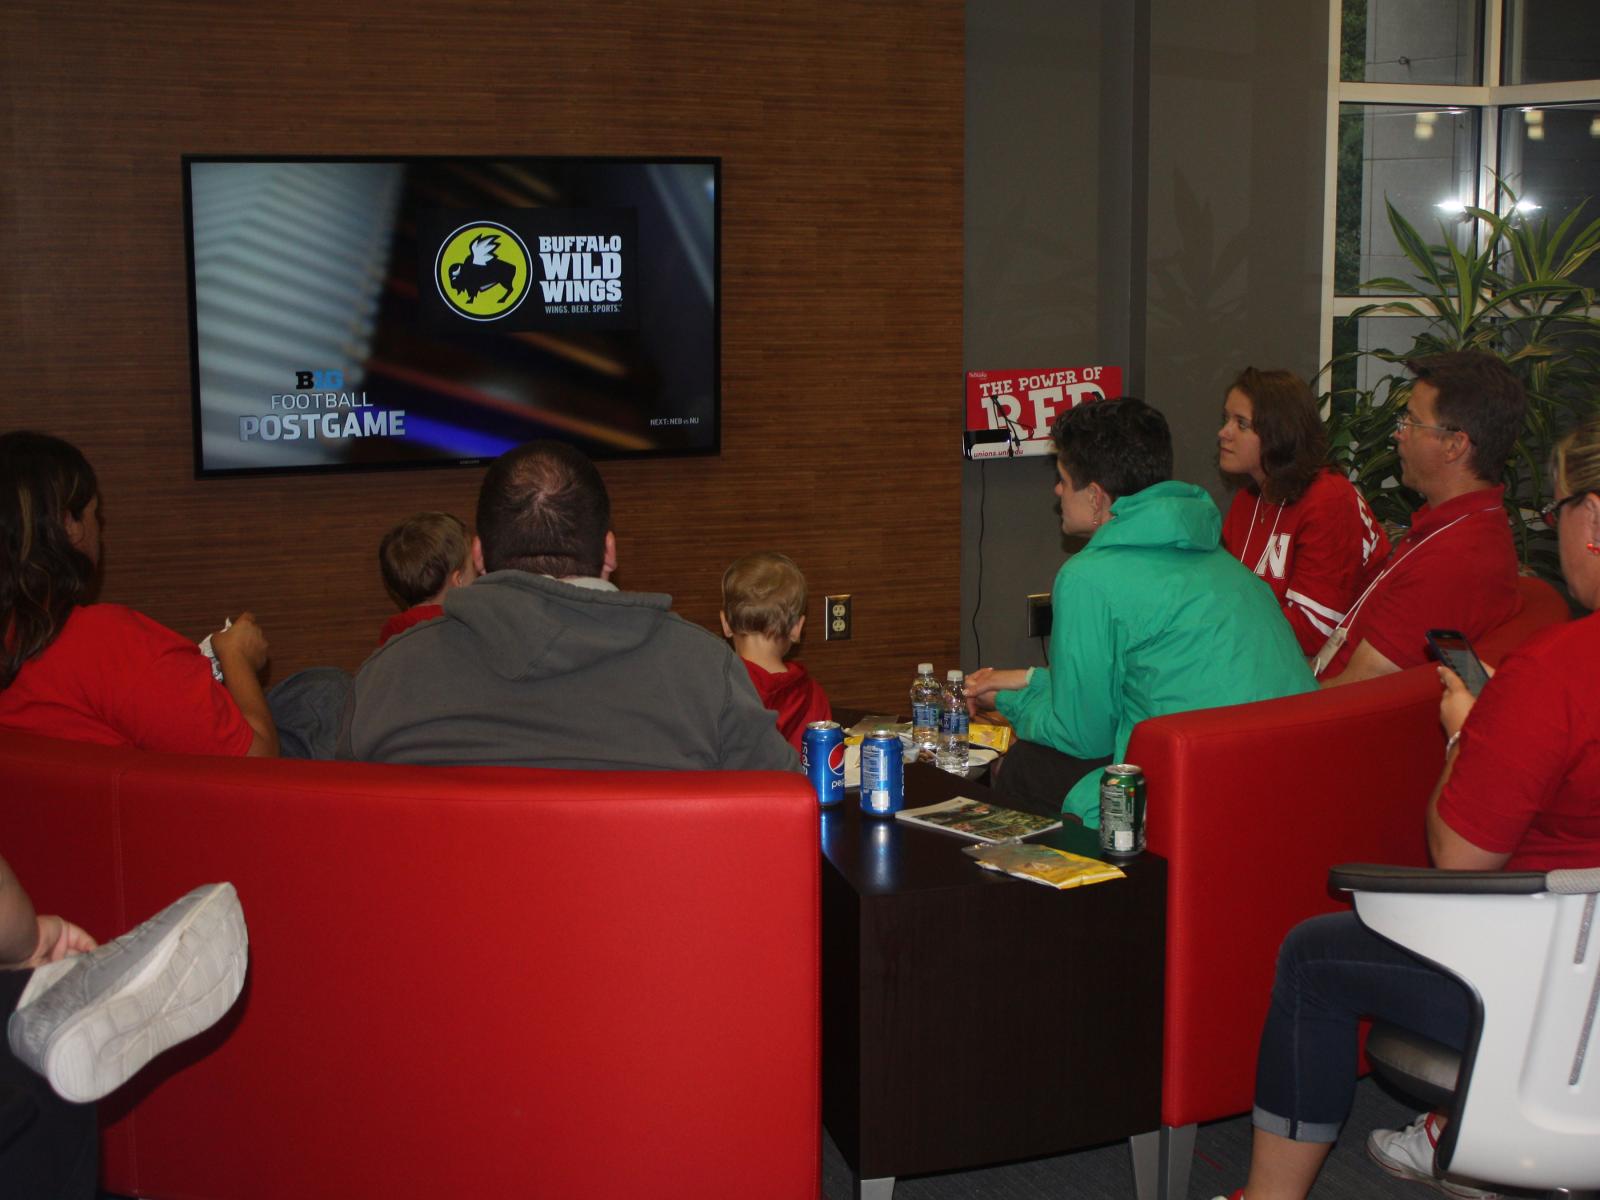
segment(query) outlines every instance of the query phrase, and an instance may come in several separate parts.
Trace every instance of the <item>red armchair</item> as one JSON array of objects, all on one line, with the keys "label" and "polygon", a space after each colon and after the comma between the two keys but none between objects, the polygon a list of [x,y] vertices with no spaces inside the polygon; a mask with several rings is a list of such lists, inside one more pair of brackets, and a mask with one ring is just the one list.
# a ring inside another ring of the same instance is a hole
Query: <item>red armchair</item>
[{"label": "red armchair", "polygon": [[[1139,1196],[1183,1197],[1187,1187],[1196,1123],[1250,1110],[1258,1042],[1281,938],[1298,921],[1348,903],[1327,890],[1328,869],[1347,861],[1426,865],[1424,811],[1442,764],[1444,739],[1438,723],[1439,686],[1433,666],[1422,666],[1379,679],[1290,698],[1163,717],[1142,722],[1134,731],[1127,758],[1143,767],[1147,781],[1149,847],[1169,862],[1162,1129],[1132,1140]],[[1546,582],[1523,577],[1519,614],[1475,647],[1491,665],[1537,630],[1568,618],[1567,602]]]},{"label": "red armchair", "polygon": [[241,1000],[216,1028],[161,1057],[102,1106],[103,1185],[113,1193],[225,1200],[306,1196],[634,1198],[739,1195],[815,1200],[819,1190],[818,831],[815,798],[802,776],[764,773],[581,773],[506,769],[419,768],[171,757],[0,734],[0,819],[6,855],[42,910],[68,913],[101,939],[115,935],[198,883],[226,878],[237,884],[251,934],[251,969]]}]

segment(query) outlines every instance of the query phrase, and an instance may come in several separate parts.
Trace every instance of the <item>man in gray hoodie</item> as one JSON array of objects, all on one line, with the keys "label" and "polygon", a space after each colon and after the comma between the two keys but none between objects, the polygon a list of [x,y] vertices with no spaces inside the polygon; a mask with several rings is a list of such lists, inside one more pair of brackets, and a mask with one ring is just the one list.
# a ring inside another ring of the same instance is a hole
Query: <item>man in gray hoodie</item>
[{"label": "man in gray hoodie", "polygon": [[509,450],[490,466],[480,492],[472,554],[481,578],[446,595],[443,615],[390,638],[360,669],[342,718],[337,757],[395,763],[509,765],[586,769],[798,769],[797,757],[758,698],[743,665],[720,638],[670,612],[670,595],[620,592],[610,581],[617,559],[607,490],[592,461],[566,444],[540,441]]}]

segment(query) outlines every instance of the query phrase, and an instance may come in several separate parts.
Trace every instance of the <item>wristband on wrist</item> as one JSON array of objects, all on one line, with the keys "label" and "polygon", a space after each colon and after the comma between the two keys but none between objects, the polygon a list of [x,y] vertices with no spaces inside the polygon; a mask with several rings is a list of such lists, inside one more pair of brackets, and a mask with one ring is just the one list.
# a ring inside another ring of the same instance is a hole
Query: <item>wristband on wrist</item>
[{"label": "wristband on wrist", "polygon": [[1459,729],[1457,731],[1449,735],[1445,747],[1445,756],[1448,758],[1457,747],[1461,734]]}]

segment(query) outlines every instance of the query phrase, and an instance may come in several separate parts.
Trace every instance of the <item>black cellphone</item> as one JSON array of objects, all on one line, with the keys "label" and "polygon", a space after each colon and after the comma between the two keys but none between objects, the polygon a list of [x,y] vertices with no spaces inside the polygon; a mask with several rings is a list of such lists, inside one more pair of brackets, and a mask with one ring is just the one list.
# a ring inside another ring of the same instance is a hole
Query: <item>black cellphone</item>
[{"label": "black cellphone", "polygon": [[1489,677],[1466,637],[1457,630],[1434,629],[1426,632],[1426,639],[1439,661],[1457,674],[1474,697],[1480,694]]}]

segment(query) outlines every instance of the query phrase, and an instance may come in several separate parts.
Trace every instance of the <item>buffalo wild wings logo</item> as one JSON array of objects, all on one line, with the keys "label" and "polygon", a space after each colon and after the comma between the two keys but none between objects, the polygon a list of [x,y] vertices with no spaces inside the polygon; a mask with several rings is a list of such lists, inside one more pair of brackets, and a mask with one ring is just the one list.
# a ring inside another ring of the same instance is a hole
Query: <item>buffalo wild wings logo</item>
[{"label": "buffalo wild wings logo", "polygon": [[434,273],[439,294],[449,308],[469,320],[490,321],[502,318],[518,308],[528,291],[530,253],[520,237],[507,226],[494,222],[480,221],[460,226],[443,241],[436,257]]}]

